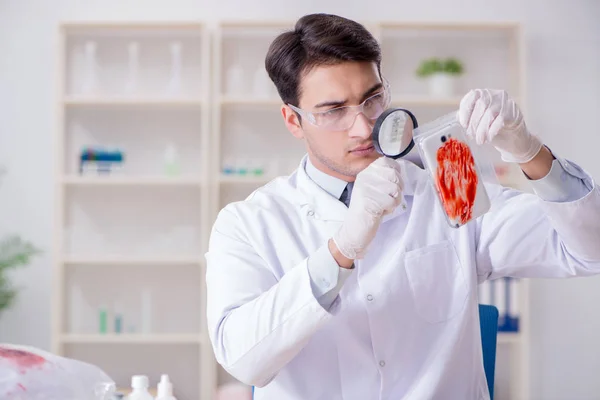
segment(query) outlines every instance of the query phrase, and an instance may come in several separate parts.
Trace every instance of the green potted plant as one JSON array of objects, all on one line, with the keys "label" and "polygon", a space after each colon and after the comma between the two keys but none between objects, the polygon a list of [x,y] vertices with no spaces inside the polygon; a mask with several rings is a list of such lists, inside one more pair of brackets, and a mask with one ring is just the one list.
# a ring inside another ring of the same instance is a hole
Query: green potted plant
[{"label": "green potted plant", "polygon": [[[12,305],[17,295],[17,289],[11,283],[7,273],[10,270],[25,266],[29,264],[33,256],[37,255],[40,251],[31,243],[23,239],[20,236],[12,234],[0,240],[0,314]],[[6,170],[0,165],[0,179],[5,174]]]},{"label": "green potted plant", "polygon": [[464,65],[457,59],[452,57],[444,59],[432,57],[423,60],[417,68],[416,73],[418,77],[428,80],[430,95],[436,97],[452,97],[455,92],[455,83],[458,77],[464,73]]},{"label": "green potted plant", "polygon": [[39,253],[39,250],[31,243],[22,239],[17,235],[10,235],[0,241],[0,314],[11,306],[16,298],[17,292],[16,288],[12,285],[7,275],[7,271],[20,267],[27,266],[30,262],[32,257]]}]

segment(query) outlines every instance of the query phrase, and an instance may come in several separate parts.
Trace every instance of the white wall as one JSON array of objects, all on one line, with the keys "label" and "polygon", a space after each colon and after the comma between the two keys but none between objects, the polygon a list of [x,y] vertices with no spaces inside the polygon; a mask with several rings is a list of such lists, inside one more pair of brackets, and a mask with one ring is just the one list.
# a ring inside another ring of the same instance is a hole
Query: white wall
[{"label": "white wall", "polygon": [[[529,75],[528,83],[529,97],[527,119],[531,128],[540,133],[549,145],[560,154],[574,159],[600,179],[600,163],[597,157],[600,138],[600,2],[593,0],[508,0],[492,2],[477,0],[381,1],[376,5],[372,2],[350,2],[343,0],[317,1],[313,0],[288,3],[272,0],[239,1],[224,0],[209,5],[209,0],[143,0],[90,0],[85,2],[73,0],[0,0],[0,164],[6,164],[10,171],[1,188],[0,203],[0,234],[16,230],[48,251],[28,268],[15,274],[16,283],[23,288],[16,306],[0,319],[0,341],[29,344],[43,348],[50,347],[50,300],[53,191],[52,179],[53,153],[55,83],[56,29],[58,21],[78,19],[189,19],[213,20],[217,18],[295,18],[305,13],[320,11],[338,13],[363,20],[396,19],[518,20],[526,23]],[[600,342],[596,339],[600,330],[600,278],[568,281],[536,281],[532,293],[533,378],[532,387],[535,399],[592,399],[600,392],[600,380],[595,376],[600,367]]]}]

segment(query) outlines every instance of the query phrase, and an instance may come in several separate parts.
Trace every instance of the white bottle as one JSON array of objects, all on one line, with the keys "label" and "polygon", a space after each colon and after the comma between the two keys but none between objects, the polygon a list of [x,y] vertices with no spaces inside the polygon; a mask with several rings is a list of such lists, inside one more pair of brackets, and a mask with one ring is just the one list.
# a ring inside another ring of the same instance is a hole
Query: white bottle
[{"label": "white bottle", "polygon": [[165,173],[170,176],[180,175],[179,154],[176,147],[172,144],[169,144],[165,150],[164,159],[164,163]]},{"label": "white bottle", "polygon": [[96,92],[98,88],[97,63],[97,46],[96,42],[92,41],[87,41],[84,47],[85,61],[83,82],[81,90],[85,94],[92,94]]},{"label": "white bottle", "polygon": [[139,42],[134,41],[129,44],[128,49],[128,74],[127,81],[125,87],[125,92],[128,94],[132,94],[136,91],[139,65]]},{"label": "white bottle", "polygon": [[181,87],[182,51],[182,45],[178,40],[170,44],[171,60],[171,75],[168,86],[168,90],[169,94],[179,94]]},{"label": "white bottle", "polygon": [[169,375],[163,374],[159,383],[157,386],[157,396],[156,400],[177,400],[173,395],[173,386],[169,379]]},{"label": "white bottle", "polygon": [[149,384],[148,377],[144,375],[133,375],[131,382],[132,392],[127,396],[127,400],[154,400],[153,396],[148,392]]}]

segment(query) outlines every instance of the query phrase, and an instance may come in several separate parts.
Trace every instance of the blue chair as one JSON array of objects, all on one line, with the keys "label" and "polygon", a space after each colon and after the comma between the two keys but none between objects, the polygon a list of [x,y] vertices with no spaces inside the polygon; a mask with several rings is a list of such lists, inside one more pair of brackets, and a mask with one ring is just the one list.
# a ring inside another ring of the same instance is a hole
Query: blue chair
[{"label": "blue chair", "polygon": [[[499,314],[498,310],[495,306],[479,304],[479,308],[480,326],[482,346],[484,369],[488,385],[488,388],[491,400],[493,400],[494,389],[495,367],[497,342],[498,324]],[[254,386],[251,391],[254,393]]]},{"label": "blue chair", "polygon": [[482,346],[484,368],[489,390],[490,398],[493,400],[494,388],[495,368],[497,341],[498,325],[499,313],[497,308],[492,305],[485,305],[479,304],[480,327]]}]

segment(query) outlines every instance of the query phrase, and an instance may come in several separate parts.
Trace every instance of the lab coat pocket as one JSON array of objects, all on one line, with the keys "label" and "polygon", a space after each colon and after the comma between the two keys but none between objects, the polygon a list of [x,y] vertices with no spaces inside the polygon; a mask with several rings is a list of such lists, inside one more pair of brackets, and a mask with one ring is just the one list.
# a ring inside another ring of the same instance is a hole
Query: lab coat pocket
[{"label": "lab coat pocket", "polygon": [[455,249],[450,241],[446,241],[430,245],[407,252],[404,258],[405,268],[416,312],[426,321],[432,323],[439,323],[447,321],[459,314],[465,307],[468,291],[463,271]]}]

